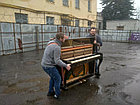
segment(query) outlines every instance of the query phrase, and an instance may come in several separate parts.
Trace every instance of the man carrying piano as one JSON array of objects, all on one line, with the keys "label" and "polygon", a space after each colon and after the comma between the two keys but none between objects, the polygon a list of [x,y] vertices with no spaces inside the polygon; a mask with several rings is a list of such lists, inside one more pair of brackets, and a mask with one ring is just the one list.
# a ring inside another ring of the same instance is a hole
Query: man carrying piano
[{"label": "man carrying piano", "polygon": [[[101,45],[102,47],[102,41],[99,35],[96,34],[96,29],[97,28],[93,27],[89,30],[90,32],[90,34],[85,37],[90,38],[91,38],[91,42],[93,45],[93,54],[99,53],[98,52],[98,47],[99,49]],[[100,76],[100,74],[98,70],[97,64],[98,60],[94,61],[96,62],[95,67],[95,74],[98,79]]]},{"label": "man carrying piano", "polygon": [[[69,71],[71,68],[70,64],[67,64],[63,62],[60,58],[61,52],[61,46],[64,41],[65,43],[65,39],[68,39],[68,36],[67,36],[62,33],[57,33],[55,39],[49,42],[48,43],[47,47],[45,49],[41,64],[42,66],[42,67],[46,73],[50,76],[49,89],[47,96],[54,96],[55,99],[59,99],[58,98],[60,94],[60,91],[61,77],[58,70],[57,70],[56,66],[64,67]],[[54,90],[55,87],[55,92]]]}]

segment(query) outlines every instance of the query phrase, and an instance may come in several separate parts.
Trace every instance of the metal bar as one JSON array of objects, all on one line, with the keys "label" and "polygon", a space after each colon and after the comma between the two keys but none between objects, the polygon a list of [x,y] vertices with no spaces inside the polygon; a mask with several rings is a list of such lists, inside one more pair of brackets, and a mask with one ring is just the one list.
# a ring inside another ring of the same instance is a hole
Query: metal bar
[{"label": "metal bar", "polygon": [[16,44],[15,31],[15,24],[13,22],[13,30],[14,36],[14,40],[15,52],[16,54]]},{"label": "metal bar", "polygon": [[43,38],[44,40],[43,35],[44,35],[43,32],[43,25],[41,23],[41,29],[42,41],[42,50],[43,48]]}]

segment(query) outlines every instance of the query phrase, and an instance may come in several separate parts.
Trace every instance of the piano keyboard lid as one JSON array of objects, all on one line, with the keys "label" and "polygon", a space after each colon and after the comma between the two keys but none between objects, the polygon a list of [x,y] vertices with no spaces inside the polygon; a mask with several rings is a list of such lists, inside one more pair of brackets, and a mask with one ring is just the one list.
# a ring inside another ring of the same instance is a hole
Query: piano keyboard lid
[{"label": "piano keyboard lid", "polygon": [[99,54],[95,55],[96,54],[89,54],[91,55],[87,55],[77,58],[75,58],[68,60],[69,59],[65,59],[63,60],[68,61],[72,63],[76,62],[80,61],[78,62],[82,61],[94,58],[100,57],[100,55]]}]

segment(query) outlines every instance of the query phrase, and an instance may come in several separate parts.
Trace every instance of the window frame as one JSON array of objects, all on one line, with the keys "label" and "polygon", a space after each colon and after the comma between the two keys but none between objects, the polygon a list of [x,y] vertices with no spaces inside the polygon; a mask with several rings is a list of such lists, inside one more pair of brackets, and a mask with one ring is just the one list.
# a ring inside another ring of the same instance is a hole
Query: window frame
[{"label": "window frame", "polygon": [[[76,9],[80,9],[80,0],[75,0],[75,7]],[[77,5],[77,3],[78,3],[78,4]]]},{"label": "window frame", "polygon": [[91,0],[88,0],[88,12],[91,12]]},{"label": "window frame", "polygon": [[63,0],[63,6],[65,6],[69,7],[69,0]]},{"label": "window frame", "polygon": [[[79,27],[79,19],[75,19],[75,26],[78,27]],[[78,25],[76,24],[78,21]]]}]

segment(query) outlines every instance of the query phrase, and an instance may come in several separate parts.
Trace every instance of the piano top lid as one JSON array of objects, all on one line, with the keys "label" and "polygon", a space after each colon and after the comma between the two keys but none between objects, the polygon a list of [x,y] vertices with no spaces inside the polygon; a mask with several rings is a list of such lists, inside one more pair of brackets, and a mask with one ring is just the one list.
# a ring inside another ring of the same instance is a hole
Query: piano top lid
[{"label": "piano top lid", "polygon": [[80,46],[88,44],[92,44],[91,43],[90,39],[91,40],[90,38],[84,38],[86,37],[82,38],[77,38],[67,39],[62,45],[62,47],[75,46]]}]

